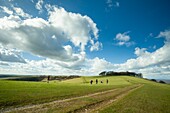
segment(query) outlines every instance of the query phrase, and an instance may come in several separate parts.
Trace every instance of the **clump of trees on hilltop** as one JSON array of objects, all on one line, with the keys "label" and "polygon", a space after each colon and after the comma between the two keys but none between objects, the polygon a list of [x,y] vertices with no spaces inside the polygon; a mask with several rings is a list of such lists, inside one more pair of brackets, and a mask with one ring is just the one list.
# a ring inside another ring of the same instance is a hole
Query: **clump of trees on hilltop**
[{"label": "clump of trees on hilltop", "polygon": [[101,76],[124,76],[122,75],[128,76],[132,76],[136,77],[143,78],[142,73],[128,72],[129,71],[125,72],[118,72],[110,71],[106,72],[108,71],[104,71],[98,74]]}]

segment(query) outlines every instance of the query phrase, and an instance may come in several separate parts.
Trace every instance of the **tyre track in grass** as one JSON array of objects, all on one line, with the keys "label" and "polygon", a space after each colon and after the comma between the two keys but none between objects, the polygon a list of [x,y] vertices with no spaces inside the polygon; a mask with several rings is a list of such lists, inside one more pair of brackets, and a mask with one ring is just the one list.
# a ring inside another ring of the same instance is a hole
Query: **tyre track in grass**
[{"label": "tyre track in grass", "polygon": [[117,87],[117,89],[113,89],[99,92],[90,94],[77,97],[74,97],[66,99],[58,100],[46,103],[39,104],[33,105],[29,105],[21,107],[13,108],[9,108],[2,110],[0,110],[0,113],[4,113],[8,112],[17,111],[21,110],[34,108],[44,106],[51,104],[59,103],[63,102],[72,101],[72,100],[84,98],[94,96],[101,94],[112,92],[118,89]]},{"label": "tyre track in grass", "polygon": [[110,99],[103,100],[96,103],[93,103],[85,106],[79,109],[77,109],[73,111],[69,112],[72,113],[96,113],[94,112],[98,113],[98,111],[104,108],[109,106],[110,105],[114,102],[118,100],[132,92],[137,89],[142,87],[143,86],[142,84],[138,84],[138,85],[131,88],[127,90],[123,90],[123,91],[114,96]]},{"label": "tyre track in grass", "polygon": [[[43,110],[44,110],[50,109],[50,107],[48,108],[47,106],[55,105],[60,104],[67,105],[69,101],[75,102],[73,101],[77,100],[90,97],[99,97],[99,99],[101,95],[109,95],[113,93],[118,91],[119,90],[124,88],[115,88],[117,89],[113,89],[99,92],[86,95],[82,96],[74,97],[66,99],[53,101],[51,102],[40,104],[35,105],[31,105],[15,108],[7,109],[0,111],[0,112],[5,113],[14,112],[18,113],[16,112],[43,112]],[[116,95],[110,100],[106,99],[107,100],[101,100],[95,103],[91,103],[84,106],[82,106],[74,110],[68,111],[69,112],[75,112],[73,113],[78,112],[76,113],[85,112],[92,112],[102,108],[103,107],[104,107],[112,103],[122,97],[126,95],[130,92],[142,86],[143,85],[135,85],[131,86],[124,87],[128,89],[124,91],[124,90]],[[37,111],[34,111],[35,110]]]}]

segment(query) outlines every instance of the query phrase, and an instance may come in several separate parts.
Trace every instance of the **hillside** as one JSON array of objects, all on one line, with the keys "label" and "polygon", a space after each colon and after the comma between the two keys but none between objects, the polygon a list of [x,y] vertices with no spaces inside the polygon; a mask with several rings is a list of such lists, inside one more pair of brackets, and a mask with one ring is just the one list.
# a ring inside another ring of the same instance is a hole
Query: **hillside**
[{"label": "hillside", "polygon": [[[124,113],[149,113],[147,112],[158,113],[156,112],[166,113],[170,112],[170,85],[157,83],[139,78],[126,76],[118,76],[106,77],[96,76],[94,77],[84,77],[66,80],[61,81],[55,80],[48,82],[50,83],[42,82],[36,82],[18,81],[0,80],[0,107],[2,112],[9,111],[14,112],[12,111],[19,112],[32,112],[36,110],[36,112],[58,112],[56,113],[65,112],[83,112],[87,111],[92,112],[111,113],[109,112]],[[93,84],[89,84],[90,80],[94,80]],[[106,79],[108,79],[110,83],[106,84]],[[98,84],[94,81],[98,78]],[[17,107],[19,109],[12,109]],[[103,83],[100,83],[102,79]]]}]

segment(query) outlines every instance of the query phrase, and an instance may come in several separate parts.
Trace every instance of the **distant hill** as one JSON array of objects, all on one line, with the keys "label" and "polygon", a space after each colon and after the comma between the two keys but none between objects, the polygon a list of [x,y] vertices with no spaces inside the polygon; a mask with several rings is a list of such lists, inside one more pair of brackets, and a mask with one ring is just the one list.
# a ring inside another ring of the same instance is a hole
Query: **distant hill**
[{"label": "distant hill", "polygon": [[18,75],[12,75],[0,74],[0,78],[4,78],[11,77],[18,77]]},{"label": "distant hill", "polygon": [[0,79],[12,80],[17,81],[41,81],[45,79],[47,79],[44,81],[47,81],[48,76],[49,78],[49,80],[61,80],[59,81],[70,79],[77,78],[81,77],[77,75],[63,76],[54,76],[50,75],[52,76],[48,75],[0,75]]},{"label": "distant hill", "polygon": [[168,84],[170,84],[170,80],[166,79],[156,79],[157,82],[162,81],[163,81]]}]

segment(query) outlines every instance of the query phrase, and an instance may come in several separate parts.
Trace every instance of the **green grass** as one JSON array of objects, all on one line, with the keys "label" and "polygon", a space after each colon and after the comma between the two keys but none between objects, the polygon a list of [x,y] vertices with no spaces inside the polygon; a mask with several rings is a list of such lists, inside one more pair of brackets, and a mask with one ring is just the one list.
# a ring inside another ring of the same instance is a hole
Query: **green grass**
[{"label": "green grass", "polygon": [[136,90],[125,97],[121,99],[121,100],[114,103],[110,106],[100,111],[100,113],[170,113],[170,85],[165,84],[161,84],[148,81],[140,80],[137,81],[144,84],[141,88]]},{"label": "green grass", "polygon": [[[17,107],[27,105],[43,103],[52,101],[57,100],[80,96],[96,92],[98,92],[110,89],[114,89],[119,88],[119,91],[123,88],[137,84],[143,84],[142,87],[130,93],[124,97],[115,102],[110,105],[99,110],[99,112],[104,113],[170,113],[170,85],[157,83],[142,79],[133,77],[123,76],[114,76],[110,77],[85,77],[66,80],[61,82],[57,81],[51,81],[50,83],[42,82],[36,82],[18,81],[0,80],[0,109],[5,108]],[[74,111],[74,109],[81,108],[82,106],[86,106],[86,104],[90,104],[100,100],[94,98],[99,98],[103,100],[105,98],[107,99],[109,96],[114,95],[118,92],[114,94],[109,94],[105,96],[89,98],[84,98],[74,101],[68,102],[68,107],[61,109],[59,108],[63,105],[58,105],[59,107],[53,106],[49,106],[47,112],[62,111],[70,111],[68,110]],[[89,84],[90,79],[94,81],[93,85]],[[99,79],[99,83],[95,84],[95,79]],[[106,79],[109,79],[109,84],[106,84]],[[100,82],[101,79],[105,82],[102,85]]]},{"label": "green grass", "polygon": [[[90,83],[83,83],[83,79],[82,78],[78,78],[64,81],[60,82],[56,81],[51,81],[50,83],[42,82],[36,82],[18,81],[0,80],[0,109],[4,108],[20,106],[31,104],[35,104],[53,101],[53,100],[57,100],[67,98],[74,97],[87,94],[101,91],[115,88],[120,87],[124,87],[132,84],[126,81],[122,78],[116,77],[108,77],[109,81],[109,84],[103,83],[105,84],[101,84],[95,85],[97,84],[90,85]],[[91,79],[95,80],[97,77],[85,77],[86,81],[90,81]],[[104,81],[107,78],[103,78],[99,77],[97,78]]]}]

